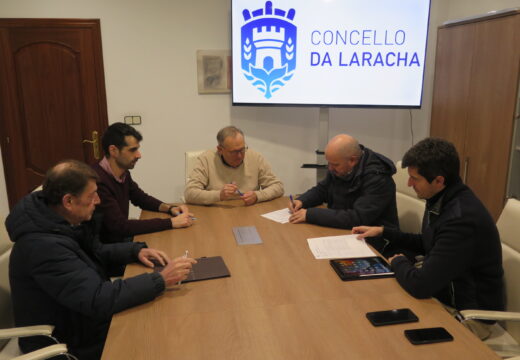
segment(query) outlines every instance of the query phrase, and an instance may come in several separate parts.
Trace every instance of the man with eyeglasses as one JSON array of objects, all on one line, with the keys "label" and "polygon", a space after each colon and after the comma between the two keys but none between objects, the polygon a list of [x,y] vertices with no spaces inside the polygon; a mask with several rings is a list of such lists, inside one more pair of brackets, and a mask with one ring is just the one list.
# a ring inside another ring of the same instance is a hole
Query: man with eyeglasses
[{"label": "man with eyeglasses", "polygon": [[[366,223],[393,228],[398,228],[398,220],[396,202],[396,188],[392,176],[397,171],[391,160],[359,144],[357,140],[348,134],[339,134],[331,139],[325,148],[325,156],[328,162],[328,172],[325,179],[303,194],[296,200],[289,202],[289,208],[292,214],[290,218],[290,223],[298,223],[305,222],[325,226],[348,229]],[[383,239],[372,239],[371,244],[382,252],[385,243]],[[315,208],[323,203],[327,203],[327,208]]]},{"label": "man with eyeglasses", "polygon": [[237,199],[242,199],[246,205],[251,205],[256,203],[273,199],[283,195],[283,184],[273,173],[269,164],[262,155],[246,146],[243,132],[235,126],[227,126],[219,131],[217,135],[218,146],[216,150],[209,150],[198,157],[196,166],[189,175],[189,179],[185,191],[185,199],[187,203],[208,205],[221,201]]}]

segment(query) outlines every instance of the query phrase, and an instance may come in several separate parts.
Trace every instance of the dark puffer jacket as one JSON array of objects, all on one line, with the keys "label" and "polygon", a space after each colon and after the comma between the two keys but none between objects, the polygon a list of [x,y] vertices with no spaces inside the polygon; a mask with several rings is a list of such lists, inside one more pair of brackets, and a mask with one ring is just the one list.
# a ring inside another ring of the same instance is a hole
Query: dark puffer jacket
[{"label": "dark puffer jacket", "polygon": [[[363,155],[351,174],[345,177],[334,176],[329,170],[325,179],[299,197],[307,211],[306,222],[325,226],[349,229],[355,226],[364,225],[382,225],[386,227],[399,228],[396,203],[396,188],[392,176],[397,171],[391,159],[362,146]],[[326,202],[329,208],[312,208]]]},{"label": "dark puffer jacket", "polygon": [[[47,324],[55,326],[54,335],[59,341],[67,344],[71,352],[83,360],[100,358],[111,317],[115,313],[152,300],[164,290],[164,282],[158,273],[144,274],[124,280],[110,281],[106,272],[107,264],[125,264],[136,261],[138,252],[147,245],[143,243],[126,243],[103,245],[97,239],[98,226],[95,219],[78,226],[72,226],[63,218],[48,207],[39,191],[28,195],[17,204],[6,220],[6,224],[9,235],[14,244],[10,259],[9,273],[12,299],[16,326],[23,326]],[[48,339],[40,337],[20,338],[21,351],[27,352],[49,345]]]},{"label": "dark puffer jacket", "polygon": [[391,264],[399,284],[412,295],[419,298],[435,297],[442,302],[459,310],[469,309],[504,310],[505,298],[503,276],[501,244],[498,231],[493,220],[485,207],[469,188],[459,180],[428,201],[422,228],[422,234],[409,234],[386,228],[383,235],[393,245],[425,255],[422,267],[417,269],[405,256],[394,258]]}]

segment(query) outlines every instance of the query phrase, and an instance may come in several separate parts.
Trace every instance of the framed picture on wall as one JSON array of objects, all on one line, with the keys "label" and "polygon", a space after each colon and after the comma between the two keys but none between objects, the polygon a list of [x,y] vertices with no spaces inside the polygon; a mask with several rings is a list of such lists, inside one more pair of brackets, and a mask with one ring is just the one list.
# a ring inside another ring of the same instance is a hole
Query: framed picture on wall
[{"label": "framed picture on wall", "polygon": [[197,55],[198,94],[207,94],[230,93],[231,87],[231,57],[230,50],[198,50]]}]

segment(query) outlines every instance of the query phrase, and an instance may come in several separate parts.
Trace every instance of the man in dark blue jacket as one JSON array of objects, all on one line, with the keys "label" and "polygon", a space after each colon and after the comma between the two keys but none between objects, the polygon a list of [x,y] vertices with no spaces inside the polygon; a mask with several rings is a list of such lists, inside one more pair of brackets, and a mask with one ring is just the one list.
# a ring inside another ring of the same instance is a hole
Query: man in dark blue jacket
[{"label": "man in dark blue jacket", "polygon": [[[16,205],[6,220],[6,227],[14,244],[10,258],[9,275],[16,326],[25,326],[47,324],[55,327],[53,335],[60,341],[67,344],[71,353],[82,360],[100,359],[111,317],[115,313],[152,300],[163,292],[166,287],[186,278],[194,260],[181,258],[170,261],[166,254],[158,250],[148,249],[144,243],[123,243],[103,245],[99,241],[98,236],[100,225],[92,216],[96,205],[100,202],[97,192],[97,175],[88,165],[74,160],[66,160],[49,169],[45,179],[42,191],[29,194]],[[149,267],[153,267],[152,259],[167,266],[159,273],[145,273],[128,279],[111,282],[107,270],[109,264],[125,264],[138,261]],[[19,338],[20,349],[27,352],[49,345],[49,339],[42,337]]]},{"label": "man in dark blue jacket", "polygon": [[445,304],[458,310],[471,309],[504,310],[504,293],[501,245],[498,232],[494,221],[485,207],[475,195],[459,178],[459,157],[453,144],[441,139],[427,138],[413,146],[403,157],[402,166],[408,168],[409,177],[408,185],[413,187],[419,198],[427,200],[421,234],[410,234],[387,228],[362,226],[353,228],[353,233],[360,234],[359,238],[383,235],[389,241],[392,248],[407,250],[424,255],[422,266],[414,266],[414,260],[408,258],[399,252],[389,258],[397,280],[406,291],[418,298],[427,298],[433,296]]},{"label": "man in dark blue jacket", "polygon": [[[289,202],[289,208],[292,213],[290,223],[306,222],[326,226],[349,229],[362,224],[377,225],[398,228],[398,222],[396,199],[396,189],[392,176],[396,171],[393,162],[384,156],[360,145],[356,139],[346,134],[341,134],[332,138],[327,145],[325,152],[329,170],[325,179],[299,197],[293,204]],[[326,202],[328,208],[313,208]]]}]

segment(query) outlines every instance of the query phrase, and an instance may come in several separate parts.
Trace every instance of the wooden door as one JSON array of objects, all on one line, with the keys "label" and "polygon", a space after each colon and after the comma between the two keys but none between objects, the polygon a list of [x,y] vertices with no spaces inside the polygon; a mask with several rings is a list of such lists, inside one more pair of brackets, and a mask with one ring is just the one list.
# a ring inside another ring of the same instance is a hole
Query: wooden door
[{"label": "wooden door", "polygon": [[52,19],[0,19],[0,105],[0,140],[10,208],[26,194],[41,184],[45,172],[53,164],[62,159],[72,158],[91,163],[95,161],[93,145],[83,140],[92,140],[93,132],[102,133],[108,125],[100,29],[99,20]]},{"label": "wooden door", "polygon": [[468,110],[465,149],[467,165],[466,183],[472,188],[496,220],[504,207],[510,159],[513,129],[513,123],[518,89],[520,62],[520,14],[511,16],[501,17],[479,22],[476,33],[471,80],[471,91],[467,103]]},{"label": "wooden door", "polygon": [[[442,28],[438,30],[432,112],[430,136],[443,138],[453,143],[457,149],[461,160],[465,158],[465,144],[468,110],[466,105],[470,90],[471,68],[476,25],[472,24],[461,26]],[[463,172],[461,168],[461,177]]]},{"label": "wooden door", "polygon": [[458,149],[461,160],[461,174],[465,182],[479,197],[496,220],[502,211],[506,192],[517,93],[520,67],[520,14],[517,10],[510,13],[494,15],[440,28],[438,34],[433,102],[430,134],[453,142]]}]

